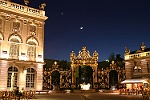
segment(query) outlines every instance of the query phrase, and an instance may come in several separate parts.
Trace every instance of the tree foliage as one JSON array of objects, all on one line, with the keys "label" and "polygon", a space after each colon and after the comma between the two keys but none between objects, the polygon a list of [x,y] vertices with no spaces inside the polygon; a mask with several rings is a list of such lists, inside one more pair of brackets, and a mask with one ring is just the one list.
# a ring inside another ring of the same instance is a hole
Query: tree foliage
[{"label": "tree foliage", "polygon": [[71,64],[65,60],[63,60],[59,62],[59,68],[63,68],[65,70],[66,69],[70,69],[70,66]]},{"label": "tree foliage", "polygon": [[115,60],[115,56],[113,52],[112,52],[109,57],[108,59],[110,63]]},{"label": "tree foliage", "polygon": [[115,62],[117,67],[122,67],[123,69],[124,65],[124,61],[123,63],[124,59],[120,57],[122,56],[119,54],[118,53],[115,57],[115,54],[112,52],[108,58],[108,61],[106,61],[98,62],[98,67],[99,69],[104,68],[110,67],[110,65],[112,62],[113,60]]}]

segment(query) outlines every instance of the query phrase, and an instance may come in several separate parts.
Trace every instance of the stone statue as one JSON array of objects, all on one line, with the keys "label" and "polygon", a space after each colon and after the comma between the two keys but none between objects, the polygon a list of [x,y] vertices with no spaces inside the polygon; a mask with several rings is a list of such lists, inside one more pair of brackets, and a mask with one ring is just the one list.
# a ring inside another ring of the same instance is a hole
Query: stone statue
[{"label": "stone statue", "polygon": [[25,5],[28,5],[29,1],[30,0],[24,0]]},{"label": "stone statue", "polygon": [[30,25],[30,31],[31,35],[36,35],[36,26],[34,25]]},{"label": "stone statue", "polygon": [[18,22],[13,22],[13,30],[14,32],[18,32],[20,28],[20,23]]},{"label": "stone statue", "polygon": [[42,3],[40,7],[39,5],[40,10],[44,10],[44,9],[46,5],[46,3]]},{"label": "stone statue", "polygon": [[142,46],[141,47],[142,51],[144,51],[146,47],[144,43],[145,42],[142,42]]},{"label": "stone statue", "polygon": [[14,89],[15,83],[15,76],[14,71],[11,76],[11,91],[15,90]]},{"label": "stone statue", "polygon": [[125,48],[125,54],[129,54],[130,52],[130,51],[126,46]]},{"label": "stone statue", "polygon": [[93,57],[96,58],[98,61],[98,53],[95,51],[94,50]]},{"label": "stone statue", "polygon": [[110,66],[113,70],[116,66],[115,62],[113,60],[112,63],[111,62]]},{"label": "stone statue", "polygon": [[73,61],[73,58],[74,60],[76,56],[73,50],[70,55],[70,60]]}]

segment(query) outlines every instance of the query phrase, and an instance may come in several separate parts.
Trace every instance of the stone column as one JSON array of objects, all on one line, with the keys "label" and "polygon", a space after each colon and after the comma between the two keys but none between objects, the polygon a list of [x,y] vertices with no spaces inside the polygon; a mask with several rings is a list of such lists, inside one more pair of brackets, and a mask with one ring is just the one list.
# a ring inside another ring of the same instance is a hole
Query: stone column
[{"label": "stone column", "polygon": [[95,75],[95,83],[97,83],[97,66],[95,66],[95,73],[94,71]]},{"label": "stone column", "polygon": [[8,67],[7,68],[8,64],[7,66],[7,61],[3,61],[2,63],[1,61],[0,67],[1,65],[0,70],[0,90],[6,90],[7,88],[7,75],[8,75],[7,71]]},{"label": "stone column", "polygon": [[36,68],[38,69],[36,70],[37,72],[36,85],[36,90],[41,91],[42,90],[43,82],[43,64],[37,64]]},{"label": "stone column", "polygon": [[126,75],[126,79],[131,79],[132,78],[132,74],[131,70],[134,65],[133,63],[128,61],[129,62],[125,62],[125,67]]},{"label": "stone column", "polygon": [[75,66],[71,65],[72,71],[72,84],[74,84],[74,67]]}]

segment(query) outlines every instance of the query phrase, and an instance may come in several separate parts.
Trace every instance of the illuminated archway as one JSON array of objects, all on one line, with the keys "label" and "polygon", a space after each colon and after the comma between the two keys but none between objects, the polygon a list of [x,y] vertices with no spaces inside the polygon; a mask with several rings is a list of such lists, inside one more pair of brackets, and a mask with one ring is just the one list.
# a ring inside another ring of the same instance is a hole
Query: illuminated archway
[{"label": "illuminated archway", "polygon": [[14,66],[12,66],[8,68],[8,74],[7,83],[7,87],[11,87],[12,81],[11,82],[12,77],[12,73],[14,73],[14,87],[18,87],[17,86],[18,79],[17,81],[18,77],[17,79],[18,75],[18,68]]},{"label": "illuminated archway", "polygon": [[109,85],[112,86],[116,86],[118,82],[118,74],[116,70],[111,70],[109,73]]},{"label": "illuminated archway", "polygon": [[108,89],[112,87],[111,86],[119,87],[116,85],[119,85],[124,79],[125,81],[125,71],[124,67],[118,66],[116,64],[113,60],[109,67],[105,68],[106,69],[103,68],[99,70],[98,71],[98,84],[99,82],[98,88]]},{"label": "illuminated archway", "polygon": [[33,36],[31,36],[27,38],[26,44],[31,45],[37,45],[35,46],[39,45],[39,43],[37,39]]},{"label": "illuminated archway", "polygon": [[26,81],[26,88],[35,88],[35,80],[36,76],[35,78],[36,74],[36,70],[33,68],[27,68]]},{"label": "illuminated archway", "polygon": [[55,85],[59,85],[60,83],[60,75],[59,71],[56,71],[56,70],[52,72],[52,84]]},{"label": "illuminated archway", "polygon": [[90,84],[90,88],[93,88],[93,78],[92,74],[93,76],[93,71],[92,67],[88,66],[83,66],[85,65],[81,66],[80,66],[76,68],[76,85],[77,89],[80,89],[82,87],[79,85],[84,84]]},{"label": "illuminated archway", "polygon": [[83,46],[81,52],[80,50],[78,55],[77,57],[73,50],[70,55],[71,64],[72,76],[72,82],[71,87],[73,88],[77,88],[77,83],[76,76],[77,78],[76,73],[76,68],[77,70],[79,66],[90,66],[92,70],[92,81],[93,79],[92,84],[95,86],[92,88],[96,88],[95,82],[96,84],[97,82],[97,74],[98,60],[98,53],[95,51],[92,56],[91,56],[89,51],[87,50],[85,46]]},{"label": "illuminated archway", "polygon": [[19,50],[20,46],[19,44],[22,43],[22,39],[20,35],[16,33],[14,33],[9,36],[8,40],[10,43],[9,57],[9,58],[14,59],[19,59],[19,52],[20,48]]}]

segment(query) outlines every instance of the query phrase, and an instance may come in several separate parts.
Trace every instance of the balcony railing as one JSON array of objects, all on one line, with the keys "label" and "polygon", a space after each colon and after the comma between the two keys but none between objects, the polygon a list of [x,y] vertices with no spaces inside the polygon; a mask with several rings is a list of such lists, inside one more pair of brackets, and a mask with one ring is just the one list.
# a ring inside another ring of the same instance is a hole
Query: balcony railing
[{"label": "balcony railing", "polygon": [[7,1],[0,0],[0,6],[3,7],[9,8],[9,10],[13,10],[22,12],[35,15],[41,16],[45,16],[45,11],[36,9],[26,6],[15,3]]}]

